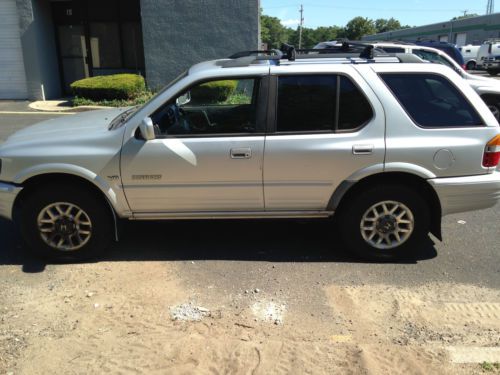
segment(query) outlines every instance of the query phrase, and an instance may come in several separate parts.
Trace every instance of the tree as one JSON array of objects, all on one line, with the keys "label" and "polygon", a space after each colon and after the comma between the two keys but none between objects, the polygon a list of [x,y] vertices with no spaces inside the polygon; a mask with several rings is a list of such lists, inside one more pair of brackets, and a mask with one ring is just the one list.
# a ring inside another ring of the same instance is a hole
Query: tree
[{"label": "tree", "polygon": [[348,39],[352,40],[356,40],[360,39],[363,35],[367,35],[374,34],[376,31],[375,25],[373,20],[359,16],[352,19],[346,24],[345,29],[345,34]]},{"label": "tree", "polygon": [[390,31],[401,29],[402,27],[399,21],[391,17],[390,19],[385,19],[381,18],[374,21],[375,29],[376,29],[376,33],[380,33]]},{"label": "tree", "polygon": [[265,15],[261,15],[261,39],[263,43],[267,43],[269,49],[274,48],[280,48],[281,44],[287,42],[291,30],[283,26],[278,18]]},{"label": "tree", "polygon": [[480,16],[478,14],[474,13],[469,14],[465,13],[464,15],[455,17],[452,18],[451,21],[459,20],[468,18]]}]

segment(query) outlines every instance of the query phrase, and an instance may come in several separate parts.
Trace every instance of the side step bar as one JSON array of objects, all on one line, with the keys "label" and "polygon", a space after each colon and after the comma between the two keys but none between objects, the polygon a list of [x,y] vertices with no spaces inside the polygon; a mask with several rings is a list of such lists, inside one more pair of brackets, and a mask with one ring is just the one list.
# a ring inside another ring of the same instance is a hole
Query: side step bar
[{"label": "side step bar", "polygon": [[134,213],[132,217],[128,220],[177,220],[200,219],[263,219],[286,218],[327,218],[333,215],[333,211],[289,211],[255,212],[198,212],[194,213],[188,212],[166,212],[162,213],[152,212],[148,212]]}]

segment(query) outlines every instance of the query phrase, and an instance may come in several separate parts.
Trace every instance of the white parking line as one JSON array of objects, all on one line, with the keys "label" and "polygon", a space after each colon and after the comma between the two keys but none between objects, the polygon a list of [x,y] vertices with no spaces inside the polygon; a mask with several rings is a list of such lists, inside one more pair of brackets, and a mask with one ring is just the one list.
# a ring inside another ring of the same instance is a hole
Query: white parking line
[{"label": "white parking line", "polygon": [[72,115],[78,113],[76,112],[43,112],[25,111],[0,111],[0,115],[3,114],[10,114],[29,115],[45,115],[43,114],[52,115]]},{"label": "white parking line", "polygon": [[457,364],[489,362],[495,363],[496,362],[500,362],[500,347],[448,347],[446,349],[449,353],[452,362]]}]

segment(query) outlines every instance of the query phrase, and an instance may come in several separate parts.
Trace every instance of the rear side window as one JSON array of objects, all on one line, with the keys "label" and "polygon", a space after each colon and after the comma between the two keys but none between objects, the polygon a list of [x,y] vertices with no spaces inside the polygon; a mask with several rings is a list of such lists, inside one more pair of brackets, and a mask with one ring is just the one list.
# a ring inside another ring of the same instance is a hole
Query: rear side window
[{"label": "rear side window", "polygon": [[373,116],[373,111],[365,96],[348,77],[336,75],[303,75],[301,76],[282,76],[278,78],[277,128],[277,132],[321,132],[352,131],[366,124]]},{"label": "rear side window", "polygon": [[415,123],[423,127],[459,127],[482,126],[483,122],[474,107],[468,102],[455,86],[444,77],[436,74],[416,74],[381,74],[381,77]]}]

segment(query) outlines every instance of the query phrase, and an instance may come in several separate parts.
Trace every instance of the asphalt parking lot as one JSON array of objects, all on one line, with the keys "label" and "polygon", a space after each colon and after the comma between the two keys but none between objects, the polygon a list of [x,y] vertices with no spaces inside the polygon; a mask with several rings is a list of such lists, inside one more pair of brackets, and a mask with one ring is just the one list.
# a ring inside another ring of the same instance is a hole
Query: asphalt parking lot
[{"label": "asphalt parking lot", "polygon": [[[273,359],[283,358],[282,369],[309,369],[313,373],[328,373],[339,368],[351,373],[387,373],[381,363],[387,359],[376,347],[386,348],[391,358],[402,358],[392,369],[397,373],[409,366],[408,373],[427,373],[440,370],[451,373],[482,372],[476,365],[461,364],[445,366],[453,356],[444,347],[498,347],[500,338],[500,204],[490,209],[449,216],[443,219],[443,243],[429,237],[416,256],[397,263],[373,263],[360,261],[348,254],[337,240],[331,221],[139,222],[124,223],[122,240],[95,262],[71,265],[46,264],[26,254],[11,222],[0,220],[0,291],[0,310],[0,345],[8,349],[0,358],[0,370],[33,373],[38,369],[77,374],[76,370],[124,372],[197,371],[215,369],[220,372],[253,367],[263,374],[279,367]],[[45,119],[72,115],[29,113],[22,102],[0,106],[0,143],[16,130]],[[437,307],[452,303],[464,311],[464,320],[443,323],[427,322],[425,312],[433,302]],[[409,312],[379,317],[380,309],[395,303],[401,305],[415,303],[413,313],[420,309],[423,315],[416,318]],[[167,318],[179,303],[184,308],[182,317],[197,312],[207,318],[191,325]],[[408,324],[416,321],[439,336],[407,333]],[[480,320],[492,318],[474,331],[481,339],[473,340],[465,327]],[[419,351],[426,353],[430,366],[411,370],[411,363],[420,364]],[[162,339],[182,342],[185,350],[166,345]],[[261,307],[276,319],[270,323],[258,314]],[[61,345],[83,345],[79,350],[60,349]],[[376,307],[368,303],[372,297],[385,299]],[[364,307],[376,311],[371,319],[363,315]],[[486,318],[476,311],[488,302]],[[44,351],[60,357],[46,361]],[[392,334],[392,324],[403,333]],[[338,359],[343,356],[353,359],[345,363]],[[31,316],[30,308],[37,312],[38,318]],[[322,363],[314,357],[326,356]],[[160,346],[151,348],[152,341]]]}]

